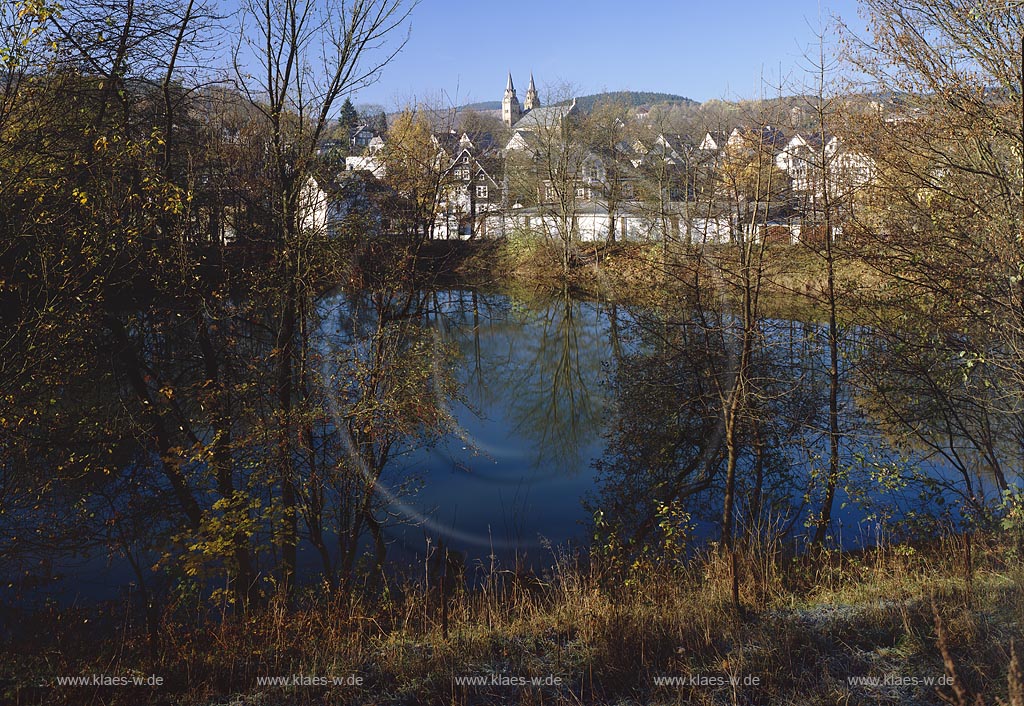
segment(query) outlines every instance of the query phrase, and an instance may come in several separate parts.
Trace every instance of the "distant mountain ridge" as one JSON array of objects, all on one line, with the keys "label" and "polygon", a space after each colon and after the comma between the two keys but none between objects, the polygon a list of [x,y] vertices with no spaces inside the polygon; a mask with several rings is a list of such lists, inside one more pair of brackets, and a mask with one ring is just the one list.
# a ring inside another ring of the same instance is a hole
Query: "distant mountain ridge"
[{"label": "distant mountain ridge", "polygon": [[[577,104],[582,110],[589,111],[596,104],[600,102],[619,102],[634,107],[664,103],[695,105],[700,103],[681,95],[657,92],[639,91],[613,91],[577,97]],[[457,110],[492,111],[501,110],[502,104],[500,100],[471,103],[460,107]]]}]

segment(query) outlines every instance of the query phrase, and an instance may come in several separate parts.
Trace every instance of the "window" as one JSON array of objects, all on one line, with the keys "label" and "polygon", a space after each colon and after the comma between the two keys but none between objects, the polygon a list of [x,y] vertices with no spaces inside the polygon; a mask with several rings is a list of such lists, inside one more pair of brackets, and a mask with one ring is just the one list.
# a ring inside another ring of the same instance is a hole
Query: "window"
[{"label": "window", "polygon": [[484,199],[488,198],[488,185],[476,185],[476,197],[480,199]]}]

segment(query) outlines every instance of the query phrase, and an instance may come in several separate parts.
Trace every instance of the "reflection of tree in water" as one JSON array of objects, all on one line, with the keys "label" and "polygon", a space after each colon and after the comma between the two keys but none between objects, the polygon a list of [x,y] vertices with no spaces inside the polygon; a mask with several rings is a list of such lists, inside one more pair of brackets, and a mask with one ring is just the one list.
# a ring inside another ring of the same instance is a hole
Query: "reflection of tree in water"
[{"label": "reflection of tree in water", "polygon": [[468,382],[464,389],[467,405],[478,410],[501,404],[513,431],[529,440],[534,454],[534,467],[558,472],[578,467],[583,448],[594,439],[602,423],[605,403],[601,381],[605,362],[611,357],[597,305],[573,299],[567,290],[559,296],[541,300],[513,300],[511,307],[505,297],[484,296],[473,292],[453,293],[446,303],[450,306],[450,325],[446,327],[446,335],[456,336],[468,365]]},{"label": "reflection of tree in water", "polygon": [[478,410],[498,402],[504,392],[500,386],[487,384],[492,366],[501,362],[500,358],[486,347],[486,340],[498,336],[512,336],[510,317],[511,303],[508,297],[482,294],[475,290],[459,289],[455,290],[434,291],[430,295],[431,303],[425,312],[425,322],[439,327],[445,340],[454,340],[462,353],[462,362],[465,375],[461,389],[462,399],[471,409]]},{"label": "reflection of tree in water", "polygon": [[[324,336],[319,342],[320,365],[311,388],[325,398],[315,406],[330,409],[330,420],[319,435],[310,429],[311,448],[322,448],[319,468],[312,453],[307,467],[310,471],[303,488],[305,517],[310,538],[322,558],[324,576],[350,582],[363,535],[368,532],[374,543],[377,568],[382,570],[386,551],[384,532],[386,525],[396,519],[389,506],[401,488],[382,495],[378,483],[396,457],[433,440],[448,427],[447,402],[454,392],[448,351],[422,323],[428,305],[426,292],[409,290],[373,292],[337,299],[324,308],[328,322],[336,322],[337,335]],[[338,560],[334,562],[325,537],[329,534],[336,538]]]},{"label": "reflection of tree in water", "polygon": [[[195,577],[196,585],[237,586],[238,601],[256,599],[263,589],[254,576],[274,571],[278,562],[274,544],[282,519],[281,490],[272,473],[280,422],[274,377],[273,308],[262,299],[222,300],[218,318],[185,316],[179,301],[111,314],[107,329],[87,329],[90,351],[109,364],[60,357],[60,394],[41,386],[19,388],[18,410],[6,403],[0,417],[22,414],[34,422],[0,432],[0,537],[5,575],[47,572],[68,556],[103,553],[126,559],[104,583],[112,589],[130,571],[145,604],[156,600],[170,578]],[[377,540],[389,518],[375,486],[395,456],[446,429],[442,401],[452,394],[446,348],[421,323],[422,295],[395,288],[345,297],[326,297],[304,309],[297,325],[289,461],[295,477],[295,519],[300,545],[319,557],[323,570],[305,566],[335,588],[350,580],[366,534]],[[149,571],[155,561],[166,571]],[[383,560],[380,540],[376,559]]]},{"label": "reflection of tree in water", "polygon": [[537,452],[537,466],[547,462],[567,469],[577,466],[580,449],[599,431],[604,405],[599,387],[603,362],[608,358],[601,328],[595,321],[588,321],[582,309],[586,305],[571,298],[567,290],[559,298],[552,298],[547,307],[524,312],[523,325],[539,329],[539,336],[526,336],[518,351],[519,363],[511,372],[508,389],[514,391],[510,407],[517,431],[531,439]]},{"label": "reflection of tree in water", "polygon": [[[718,522],[725,456],[721,386],[726,385],[730,373],[731,333],[728,317],[708,314],[679,318],[638,311],[629,327],[630,343],[613,376],[614,411],[606,432],[608,444],[604,455],[597,463],[599,487],[587,503],[590,510],[602,513],[604,530],[637,547],[657,545],[662,529],[659,508],[670,507],[689,512],[696,521]],[[762,322],[752,365],[750,404],[741,421],[737,487],[741,530],[752,531],[771,526],[774,532],[787,531],[799,517],[808,478],[799,461],[812,439],[822,402],[822,380],[813,373],[820,353],[801,329],[786,323]]]},{"label": "reflection of tree in water", "polygon": [[860,406],[877,421],[894,445],[941,464],[954,472],[946,477],[929,476],[927,482],[947,493],[959,496],[969,512],[984,514],[993,491],[1003,491],[1019,481],[1024,447],[1024,395],[1020,390],[1014,352],[1001,344],[991,332],[944,329],[933,325],[923,316],[902,318],[898,327],[883,322],[863,341],[866,352],[856,378]]},{"label": "reflection of tree in water", "polygon": [[153,582],[145,551],[151,548],[146,540],[163,534],[176,501],[171,490],[150,472],[151,457],[136,439],[140,433],[117,396],[118,382],[112,370],[86,365],[83,360],[92,352],[109,353],[108,342],[83,326],[78,341],[80,360],[72,360],[69,354],[55,357],[36,368],[39,382],[10,386],[0,408],[0,417],[13,423],[0,429],[0,560],[6,585],[2,600],[25,606],[49,597],[38,589],[57,576],[68,558],[97,554],[125,555],[139,591],[147,594]]}]

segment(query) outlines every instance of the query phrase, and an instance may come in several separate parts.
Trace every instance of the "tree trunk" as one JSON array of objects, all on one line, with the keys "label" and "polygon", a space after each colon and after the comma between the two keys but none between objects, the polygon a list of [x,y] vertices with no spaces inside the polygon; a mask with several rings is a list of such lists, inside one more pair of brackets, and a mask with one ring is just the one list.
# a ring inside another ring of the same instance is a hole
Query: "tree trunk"
[{"label": "tree trunk", "polygon": [[278,409],[280,432],[278,447],[278,482],[280,487],[282,510],[282,522],[278,539],[282,558],[281,575],[281,584],[286,597],[290,600],[294,595],[297,558],[297,522],[293,451],[291,442],[293,389],[293,357],[297,301],[297,286],[293,272],[289,272],[288,283],[275,347],[278,355],[277,374]]}]

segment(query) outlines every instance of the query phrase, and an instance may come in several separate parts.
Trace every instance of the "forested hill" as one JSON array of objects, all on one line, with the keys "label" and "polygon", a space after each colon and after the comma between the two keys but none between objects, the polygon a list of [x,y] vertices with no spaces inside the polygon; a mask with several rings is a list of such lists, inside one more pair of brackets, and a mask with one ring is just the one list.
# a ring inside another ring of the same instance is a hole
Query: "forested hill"
[{"label": "forested hill", "polygon": [[697,105],[700,103],[680,95],[656,92],[643,92],[615,91],[577,97],[577,104],[583,111],[590,111],[597,103],[620,103],[635,107],[659,104],[674,104]]},{"label": "forested hill", "polygon": [[[632,106],[652,105],[662,103],[695,105],[698,102],[683,96],[669,93],[651,92],[613,91],[578,97],[577,102],[582,109],[588,111],[599,102],[619,102]],[[480,102],[461,106],[458,110],[492,111],[501,109],[501,100]]]}]

